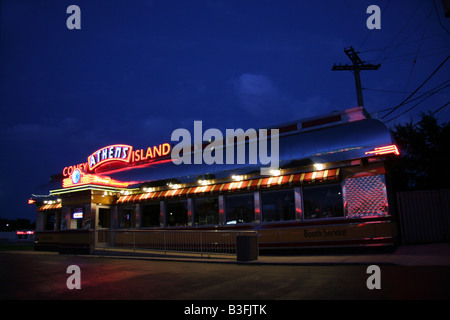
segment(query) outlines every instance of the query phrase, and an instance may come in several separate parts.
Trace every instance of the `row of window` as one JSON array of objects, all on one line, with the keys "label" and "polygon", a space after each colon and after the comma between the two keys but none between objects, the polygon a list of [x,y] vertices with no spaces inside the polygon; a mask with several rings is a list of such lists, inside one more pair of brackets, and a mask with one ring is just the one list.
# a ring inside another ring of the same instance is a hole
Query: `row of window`
[{"label": "row of window", "polygon": [[[340,184],[334,184],[303,188],[302,194],[304,219],[313,219],[333,217],[343,217],[344,211]],[[260,216],[261,222],[282,221],[296,220],[295,189],[284,189],[282,190],[262,191],[260,199]],[[255,197],[253,193],[242,194],[226,195],[224,199],[224,223],[228,225],[242,223],[256,223],[255,206]],[[220,225],[219,202],[219,196],[192,199],[193,212],[192,225]],[[189,222],[189,212],[187,199],[165,202],[165,226],[187,226]],[[157,227],[161,226],[160,217],[160,202],[142,205],[141,218],[141,227]],[[119,212],[118,226],[122,228],[130,228],[135,226],[134,208],[122,208]]]}]

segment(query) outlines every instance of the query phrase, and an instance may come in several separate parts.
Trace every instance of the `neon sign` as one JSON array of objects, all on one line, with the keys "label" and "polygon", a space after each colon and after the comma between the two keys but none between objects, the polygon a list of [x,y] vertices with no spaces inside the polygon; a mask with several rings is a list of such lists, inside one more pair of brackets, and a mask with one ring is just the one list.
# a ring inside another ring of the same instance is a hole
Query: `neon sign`
[{"label": "neon sign", "polygon": [[104,167],[102,166],[109,163],[114,163],[115,168],[131,166],[140,163],[150,162],[157,159],[165,157],[171,153],[171,145],[168,143],[164,143],[159,145],[150,147],[146,149],[139,149],[133,150],[133,146],[122,144],[117,144],[104,147],[96,151],[87,157],[87,162],[74,165],[68,166],[63,169],[63,176],[68,177],[70,176],[74,179],[73,184],[77,184],[79,182],[78,178],[83,178],[76,172],[86,172],[84,173],[100,172],[97,170],[107,171],[112,168]]},{"label": "neon sign", "polygon": [[34,233],[34,231],[16,231],[16,234],[19,235],[33,235]]},{"label": "neon sign", "polygon": [[75,170],[73,174],[70,177],[63,179],[63,187],[66,188],[73,187],[81,185],[86,185],[91,184],[107,186],[116,187],[126,187],[135,182],[123,182],[116,180],[112,179],[109,177],[90,174],[85,173],[79,170]]},{"label": "neon sign", "polygon": [[87,170],[87,166],[88,166],[87,162],[85,163],[81,163],[76,165],[68,166],[63,169],[63,176],[67,177],[68,176],[72,175],[73,172],[77,169],[85,171]]},{"label": "neon sign", "polygon": [[393,153],[396,155],[399,155],[400,153],[397,146],[395,145],[389,145],[387,146],[375,148],[376,149],[372,150],[364,153],[367,154],[378,155],[382,155],[386,154]]},{"label": "neon sign", "polygon": [[90,171],[97,167],[107,162],[112,161],[121,161],[126,163],[130,163],[130,158],[132,151],[132,146],[126,145],[112,145],[100,149],[96,151],[88,157],[88,167]]},{"label": "neon sign", "polygon": [[132,154],[132,162],[148,161],[149,160],[158,158],[163,157],[169,154],[171,150],[171,148],[170,144],[166,143],[162,144],[158,145],[160,146],[147,147],[145,154],[143,149],[137,150]]}]

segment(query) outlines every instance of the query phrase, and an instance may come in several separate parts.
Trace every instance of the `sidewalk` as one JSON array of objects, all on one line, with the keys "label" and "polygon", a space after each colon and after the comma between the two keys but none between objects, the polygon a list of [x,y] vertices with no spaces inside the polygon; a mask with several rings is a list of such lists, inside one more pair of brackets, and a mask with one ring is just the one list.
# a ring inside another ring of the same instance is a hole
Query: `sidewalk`
[{"label": "sidewalk", "polygon": [[361,264],[368,265],[372,264],[381,265],[386,264],[408,266],[450,266],[450,243],[437,243],[431,244],[400,246],[392,252],[372,253],[357,253],[315,254],[281,255],[270,255],[260,254],[257,260],[238,262],[235,256],[214,256],[200,257],[199,255],[179,254],[173,253],[165,255],[159,254],[142,254],[138,252],[124,251],[114,251],[104,252],[97,256],[102,256],[126,258],[134,258],[156,260],[161,260],[216,263],[236,263],[253,265],[258,264],[299,265],[330,265]]},{"label": "sidewalk", "polygon": [[258,260],[250,263],[296,264],[302,265],[313,264],[323,265],[338,264],[387,264],[407,266],[450,266],[450,243],[437,243],[433,244],[411,245],[398,247],[394,252],[384,253],[371,253],[337,254],[315,255],[287,256],[259,256]]}]

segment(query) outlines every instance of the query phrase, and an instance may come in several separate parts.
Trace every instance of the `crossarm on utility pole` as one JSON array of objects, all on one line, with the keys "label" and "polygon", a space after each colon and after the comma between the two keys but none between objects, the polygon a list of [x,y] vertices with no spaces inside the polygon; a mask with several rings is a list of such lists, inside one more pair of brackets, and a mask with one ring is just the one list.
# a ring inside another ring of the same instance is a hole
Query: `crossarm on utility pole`
[{"label": "crossarm on utility pole", "polygon": [[347,65],[340,65],[342,64],[336,65],[336,64],[332,67],[332,71],[354,71],[355,82],[357,95],[357,100],[358,106],[363,106],[363,99],[361,82],[360,75],[360,70],[375,70],[379,69],[380,65],[366,64],[362,61],[358,55],[354,50],[353,47],[351,47],[344,50],[344,51],[353,63],[351,65],[345,64]]}]

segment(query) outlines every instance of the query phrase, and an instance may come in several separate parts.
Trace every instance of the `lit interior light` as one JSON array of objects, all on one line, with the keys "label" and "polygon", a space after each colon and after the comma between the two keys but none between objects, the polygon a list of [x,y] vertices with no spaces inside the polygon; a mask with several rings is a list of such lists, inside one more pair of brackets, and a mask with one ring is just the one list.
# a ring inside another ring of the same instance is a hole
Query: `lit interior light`
[{"label": "lit interior light", "polygon": [[320,163],[315,163],[314,166],[316,170],[322,170],[324,169],[324,165]]},{"label": "lit interior light", "polygon": [[201,185],[207,185],[208,183],[208,181],[206,180],[198,180],[198,183]]}]

